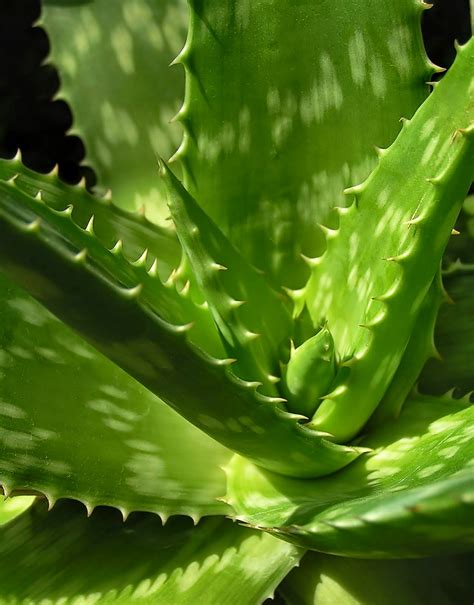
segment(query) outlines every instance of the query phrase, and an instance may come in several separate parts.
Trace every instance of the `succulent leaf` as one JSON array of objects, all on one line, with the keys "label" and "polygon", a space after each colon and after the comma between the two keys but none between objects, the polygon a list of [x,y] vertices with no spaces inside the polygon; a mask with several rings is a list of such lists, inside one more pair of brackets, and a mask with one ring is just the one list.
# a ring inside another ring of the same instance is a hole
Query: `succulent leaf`
[{"label": "succulent leaf", "polygon": [[320,398],[328,393],[331,385],[336,375],[336,363],[333,338],[327,328],[322,328],[317,334],[308,339],[298,347],[292,351],[289,362],[285,370],[284,385],[289,401],[288,407],[293,411],[303,413],[310,419],[320,402]]},{"label": "succulent leaf", "polygon": [[[207,312],[188,300],[186,305],[176,304],[176,296],[142,268],[134,266],[119,254],[107,250],[92,232],[90,222],[85,230],[76,225],[69,214],[56,211],[40,200],[32,198],[13,183],[0,182],[0,256],[4,272],[111,359],[190,421],[224,445],[277,472],[300,476],[314,476],[327,474],[348,464],[363,452],[360,448],[336,445],[300,424],[301,417],[287,412],[278,399],[256,392],[258,384],[240,379],[228,367],[233,361],[224,357],[214,357],[199,346],[201,321],[197,315],[185,317],[181,311]],[[142,271],[142,281],[135,281],[137,271]],[[156,284],[156,289],[147,285],[148,277]]]},{"label": "succulent leaf", "polygon": [[446,301],[447,295],[443,286],[440,272],[438,272],[430,287],[426,296],[422,303],[418,317],[398,368],[387,390],[368,424],[368,430],[372,426],[379,423],[388,422],[399,416],[402,407],[411,391],[414,387],[426,362],[432,358],[439,358],[439,353],[435,343],[434,333],[436,321],[441,304]]},{"label": "succulent leaf", "polygon": [[164,527],[156,516],[137,512],[125,524],[115,510],[101,508],[89,517],[78,503],[63,501],[48,513],[44,504],[38,503],[18,518],[0,528],[0,556],[2,560],[0,579],[2,590],[0,601],[1,605],[18,605],[28,602],[58,604],[86,602],[126,605],[134,601],[145,604],[193,605],[197,603],[217,604],[231,602],[238,593],[241,605],[254,605],[272,594],[279,582],[298,562],[302,552],[295,547],[271,536],[243,528],[223,518],[211,518],[201,521],[196,528],[189,519],[174,517]]},{"label": "succulent leaf", "polygon": [[339,228],[329,233],[327,250],[314,266],[306,291],[306,300],[314,322],[326,321],[333,336],[338,356],[350,363],[349,375],[335,397],[325,399],[313,417],[312,426],[335,435],[336,441],[345,441],[357,434],[375,409],[397,369],[420,311],[420,307],[437,270],[445,247],[471,181],[474,158],[474,89],[473,85],[474,41],[459,49],[455,64],[404,128],[393,145],[383,153],[378,166],[364,183],[347,191],[354,199],[353,204],[341,215]]},{"label": "succulent leaf", "polygon": [[92,2],[59,4],[45,0],[40,23],[45,29],[51,41],[50,61],[60,69],[61,89],[57,96],[65,99],[71,106],[74,122],[71,133],[78,134],[85,143],[87,156],[97,174],[100,186],[113,189],[115,203],[129,210],[137,209],[145,205],[148,216],[157,221],[166,218],[166,209],[160,184],[156,177],[155,154],[170,155],[178,143],[180,132],[178,125],[170,125],[169,121],[178,109],[184,90],[183,76],[178,69],[169,69],[169,64],[185,39],[187,13],[185,0],[136,0],[123,2],[111,12],[109,0],[96,0]]},{"label": "succulent leaf", "polygon": [[180,262],[181,249],[174,230],[151,223],[142,215],[136,213],[124,211],[114,204],[110,191],[102,197],[93,195],[86,190],[83,182],[74,187],[65,184],[59,179],[55,170],[48,175],[40,174],[29,169],[22,163],[20,152],[11,160],[0,159],[0,179],[4,181],[13,180],[19,189],[32,196],[40,194],[43,201],[56,210],[65,210],[73,202],[72,215],[75,222],[82,227],[86,227],[93,215],[94,219],[94,233],[106,247],[111,248],[119,239],[122,243],[123,252],[128,259],[137,259],[147,248],[149,267],[156,260],[158,273],[163,279],[167,279]]},{"label": "succulent leaf", "polygon": [[271,395],[279,395],[274,383],[278,378],[280,360],[287,358],[292,325],[291,317],[282,297],[269,286],[262,275],[244,259],[215,224],[197,204],[162,161],[161,172],[167,186],[169,207],[180,240],[211,310],[229,355],[236,358],[235,373],[244,379],[262,382],[262,392]]},{"label": "succulent leaf", "polygon": [[472,600],[472,583],[470,579],[474,560],[472,554],[414,560],[402,560],[378,561],[363,559],[352,559],[309,552],[304,558],[300,566],[287,576],[279,589],[289,605],[333,605],[337,603],[348,605],[398,605],[402,602],[406,605],[424,605],[429,602],[438,605],[469,605]]},{"label": "succulent leaf", "polygon": [[307,548],[342,556],[372,558],[414,557],[472,550],[474,543],[473,504],[474,488],[473,473],[474,447],[473,431],[474,407],[463,401],[420,397],[406,403],[398,420],[380,427],[362,442],[374,450],[333,476],[311,481],[285,478],[259,469],[238,456],[234,457],[226,470],[228,477],[228,493],[226,500],[236,512],[237,518]]},{"label": "succulent leaf", "polygon": [[[265,271],[275,284],[300,288],[308,272],[299,255],[314,256],[322,251],[325,239],[316,225],[327,222],[330,208],[344,204],[342,190],[353,182],[363,180],[377,163],[373,145],[388,146],[398,133],[400,115],[411,116],[427,94],[427,85],[435,68],[426,58],[420,34],[420,17],[423,7],[417,0],[400,0],[395,3],[360,3],[357,8],[343,0],[334,0],[330,3],[279,0],[271,4],[242,1],[227,3],[216,0],[192,0],[188,40],[175,61],[183,65],[186,75],[186,97],[178,116],[186,132],[175,158],[182,164],[188,190],[248,260]],[[337,42],[332,36],[337,22]]]},{"label": "succulent leaf", "polygon": [[225,491],[224,473],[219,469],[229,458],[231,453],[188,423],[147,390],[104,357],[32,299],[0,276],[0,363],[2,374],[0,385],[0,483],[7,494],[28,490],[45,495],[51,505],[60,497],[79,499],[90,511],[98,505],[114,506],[126,516],[130,511],[143,510],[157,512],[164,518],[171,514],[204,515],[230,512],[224,503],[217,500]]},{"label": "succulent leaf", "polygon": [[31,506],[35,500],[35,496],[19,496],[12,498],[5,498],[0,501],[0,526],[1,526],[10,521],[21,514]]},{"label": "succulent leaf", "polygon": [[451,302],[441,307],[436,326],[435,341],[440,353],[440,358],[431,360],[426,364],[419,381],[419,390],[425,393],[440,394],[452,389],[456,389],[457,396],[464,395],[474,390],[474,265],[465,265],[459,263],[444,273],[443,280]]}]

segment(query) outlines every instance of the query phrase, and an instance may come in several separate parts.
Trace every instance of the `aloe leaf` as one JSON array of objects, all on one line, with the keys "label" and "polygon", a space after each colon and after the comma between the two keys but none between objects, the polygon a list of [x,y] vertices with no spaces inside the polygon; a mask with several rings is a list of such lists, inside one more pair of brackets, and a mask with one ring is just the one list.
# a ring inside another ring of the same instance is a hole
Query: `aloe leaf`
[{"label": "aloe leaf", "polygon": [[166,279],[179,264],[181,256],[181,248],[174,230],[156,225],[148,221],[143,214],[124,211],[113,203],[110,191],[102,197],[90,194],[81,183],[73,189],[58,178],[56,167],[49,175],[40,174],[29,169],[21,163],[21,154],[10,160],[0,159],[0,179],[4,181],[14,179],[17,187],[27,193],[34,196],[40,191],[43,199],[51,207],[57,210],[65,210],[70,202],[74,203],[73,218],[81,227],[86,227],[93,215],[94,219],[94,232],[106,247],[111,247],[120,239],[124,254],[130,259],[137,259],[147,248],[149,265],[156,260],[159,274]]},{"label": "aloe leaf", "polygon": [[474,195],[469,195],[464,202],[463,207],[456,225],[456,237],[451,238],[444,256],[444,263],[447,268],[458,260],[464,263],[474,263]]},{"label": "aloe leaf", "polygon": [[292,571],[285,579],[278,591],[283,594],[288,605],[332,605],[339,603],[346,605],[400,605],[424,605],[429,602],[438,605],[470,605],[472,601],[472,585],[471,572],[474,562],[474,554],[446,557],[438,557],[416,560],[401,560],[379,561],[338,557],[316,553],[308,553],[304,558],[299,568]]},{"label": "aloe leaf", "polygon": [[35,500],[35,496],[16,496],[18,497],[0,499],[0,526],[1,526],[10,521],[21,514],[31,506]]},{"label": "aloe leaf", "polygon": [[[343,202],[342,190],[352,182],[365,178],[376,163],[373,145],[388,146],[398,133],[400,115],[410,117],[427,94],[426,84],[434,70],[424,54],[419,23],[424,4],[414,0],[402,0],[395,3],[362,3],[357,9],[343,0],[321,3],[278,0],[269,12],[267,4],[243,1],[224,3],[217,0],[191,0],[190,35],[176,61],[184,66],[187,84],[185,101],[177,116],[185,128],[183,142],[175,157],[183,166],[187,188],[248,260],[266,272],[276,284],[300,286],[308,271],[300,257],[301,252],[312,257],[323,249],[325,239],[316,226],[328,220],[329,209]],[[337,21],[337,41],[333,32]]]},{"label": "aloe leaf", "polygon": [[313,260],[312,275],[305,289],[305,297],[314,323],[327,322],[340,357],[350,368],[333,393],[328,395],[316,412],[311,423],[316,429],[334,434],[337,441],[345,441],[357,434],[375,409],[397,369],[420,311],[420,307],[439,266],[443,252],[471,181],[474,158],[474,88],[472,84],[472,66],[474,62],[474,40],[459,49],[454,66],[405,127],[391,147],[381,152],[381,162],[365,182],[348,190],[354,201],[349,208],[341,210],[339,229],[327,231],[328,246],[324,255]]},{"label": "aloe leaf", "polygon": [[233,602],[237,594],[239,605],[255,605],[269,596],[287,573],[297,564],[302,552],[293,546],[270,536],[241,527],[223,518],[205,519],[194,528],[189,519],[173,518],[164,527],[155,516],[143,513],[134,515],[124,524],[117,513],[110,509],[99,509],[89,518],[76,502],[62,501],[48,514],[44,505],[38,504],[0,530],[0,554],[2,561],[0,576],[2,588],[0,600],[1,605],[19,605],[26,602],[58,604],[83,602],[125,604],[133,603],[182,605],[200,603],[215,605]]},{"label": "aloe leaf", "polygon": [[62,5],[45,0],[40,24],[45,28],[51,43],[50,61],[59,68],[61,83],[60,95],[71,105],[75,125],[70,134],[76,133],[85,142],[87,155],[103,187],[112,188],[116,204],[128,209],[136,209],[145,204],[149,217],[159,221],[164,218],[166,210],[159,182],[156,178],[155,153],[168,157],[173,151],[180,137],[180,127],[170,125],[169,121],[177,110],[184,91],[183,75],[176,69],[169,69],[169,64],[184,41],[186,29],[187,13],[185,0],[136,0],[122,3],[111,12],[109,0],[97,0],[76,5]]},{"label": "aloe leaf", "polygon": [[406,399],[418,380],[421,372],[427,361],[433,358],[439,358],[439,352],[436,346],[434,334],[436,321],[441,304],[448,298],[442,282],[441,275],[439,271],[429,289],[420,309],[419,315],[398,368],[387,390],[369,422],[368,427],[397,418]]},{"label": "aloe leaf", "polygon": [[467,551],[474,546],[473,504],[474,500],[473,447],[474,406],[462,401],[420,397],[405,404],[398,421],[380,427],[362,443],[374,450],[333,476],[305,481],[281,477],[258,468],[236,455],[227,468],[228,492],[226,500],[236,512],[237,518],[308,548],[332,554],[370,558],[416,557]]},{"label": "aloe leaf", "polygon": [[441,307],[436,326],[435,341],[440,354],[440,358],[431,360],[426,364],[419,381],[419,390],[426,393],[440,394],[455,388],[458,396],[474,391],[474,265],[465,265],[458,263],[444,273],[443,279],[452,304],[446,304]]},{"label": "aloe leaf", "polygon": [[[269,397],[257,392],[255,383],[239,379],[229,367],[233,360],[219,356],[219,341],[213,341],[208,311],[162,284],[157,276],[149,273],[142,262],[133,264],[127,261],[116,247],[111,251],[107,250],[94,234],[90,223],[84,230],[74,222],[70,212],[57,212],[38,198],[32,198],[13,183],[0,182],[0,256],[4,272],[111,359],[195,425],[224,445],[275,471],[296,476],[314,476],[329,473],[346,465],[359,456],[363,449],[335,445],[318,433],[300,425],[301,416],[287,413],[278,398]],[[214,342],[216,350],[208,349]]]},{"label": "aloe leaf", "polygon": [[282,296],[277,294],[267,283],[262,275],[244,259],[215,224],[197,204],[162,161],[161,172],[168,188],[168,204],[180,240],[221,333],[229,355],[238,358],[234,370],[243,379],[261,381],[263,393],[274,395],[278,394],[275,384],[279,379],[279,361],[288,357],[292,321]]},{"label": "aloe leaf", "polygon": [[90,346],[26,294],[0,277],[0,362],[1,370],[0,393],[0,483],[7,494],[29,489],[45,495],[52,506],[57,498],[67,497],[81,500],[89,512],[99,504],[114,505],[126,516],[130,511],[143,510],[156,512],[165,517],[171,514],[187,514],[197,518],[201,515],[227,513],[227,507],[216,499],[225,492],[224,475],[220,468],[232,454],[188,423],[152,394]]}]

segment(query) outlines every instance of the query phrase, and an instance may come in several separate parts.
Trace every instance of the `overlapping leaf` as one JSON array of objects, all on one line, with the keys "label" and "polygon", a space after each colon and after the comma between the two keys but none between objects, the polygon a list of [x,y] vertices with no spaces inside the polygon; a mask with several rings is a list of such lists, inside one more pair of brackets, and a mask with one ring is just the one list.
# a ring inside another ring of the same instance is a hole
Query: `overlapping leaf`
[{"label": "overlapping leaf", "polygon": [[78,503],[63,501],[48,513],[44,504],[37,504],[21,516],[0,529],[0,582],[2,587],[0,601],[1,605],[18,605],[28,602],[66,605],[87,602],[127,605],[131,603],[182,605],[200,603],[215,605],[233,602],[237,594],[241,605],[254,605],[272,594],[278,583],[297,564],[302,552],[293,546],[270,536],[241,527],[223,518],[203,519],[195,529],[189,519],[173,518],[164,527],[156,516],[148,514],[135,514],[124,524],[117,512],[109,509],[99,509],[88,519]]},{"label": "overlapping leaf", "polygon": [[364,183],[347,191],[354,197],[352,207],[341,211],[339,229],[328,231],[328,247],[324,255],[314,259],[312,275],[303,294],[314,322],[326,322],[333,336],[338,354],[348,367],[333,392],[328,395],[316,412],[311,425],[318,429],[332,433],[339,442],[354,437],[375,409],[397,370],[419,314],[420,308],[441,261],[442,255],[472,179],[472,165],[474,161],[474,89],[473,85],[474,41],[461,48],[452,68],[402,131],[393,145],[382,153],[380,163]]},{"label": "overlapping leaf", "polygon": [[159,183],[156,177],[155,153],[167,157],[174,151],[180,136],[180,128],[168,123],[178,108],[184,92],[183,74],[177,69],[169,69],[169,64],[185,41],[187,13],[185,0],[125,0],[111,11],[109,0],[95,0],[83,3],[61,3],[51,0],[44,0],[41,22],[51,41],[51,61],[59,69],[61,80],[61,95],[71,105],[74,121],[73,132],[77,133],[85,143],[87,157],[98,175],[99,186],[112,188],[116,203],[128,209],[136,209],[145,204],[149,216],[156,220],[162,220],[167,213]]},{"label": "overlapping leaf", "polygon": [[35,497],[33,496],[18,496],[18,497],[7,499],[8,498],[0,499],[0,526],[3,525],[21,514],[34,503]]},{"label": "overlapping leaf", "polygon": [[424,605],[429,602],[438,605],[471,605],[474,586],[471,577],[471,572],[474,561],[472,554],[448,557],[440,557],[416,560],[400,560],[378,561],[337,557],[313,553],[307,553],[300,567],[289,574],[280,587],[280,592],[284,595],[287,605],[333,605],[337,604],[352,605],[398,605],[402,602],[406,605]]},{"label": "overlapping leaf", "polygon": [[474,542],[474,433],[474,406],[462,401],[421,397],[406,404],[398,421],[381,427],[363,442],[374,450],[331,477],[308,481],[285,478],[261,470],[239,457],[234,458],[227,470],[229,481],[228,501],[236,511],[238,518],[309,548],[338,555],[376,558],[426,556],[444,552],[460,552],[472,549]]},{"label": "overlapping leaf", "polygon": [[98,504],[114,505],[126,516],[130,511],[141,510],[155,511],[165,517],[171,514],[187,514],[197,518],[202,515],[228,512],[224,504],[216,500],[225,492],[225,479],[220,467],[232,454],[184,420],[156,397],[95,350],[22,291],[0,277],[0,361],[1,371],[0,394],[0,483],[8,494],[26,488],[45,494],[52,505],[57,498],[68,497],[81,500],[90,512]]},{"label": "overlapping leaf", "polygon": [[[455,388],[457,396],[463,395],[474,391],[474,265],[468,265],[458,264],[444,274],[443,282],[451,299],[451,304],[442,305],[438,318],[435,336],[436,344],[440,353],[440,359],[433,359],[426,365],[420,378],[419,387],[422,392],[439,394]],[[474,238],[471,243],[474,247]]]},{"label": "overlapping leaf", "polygon": [[[3,270],[56,314],[82,334],[95,346],[197,426],[225,445],[278,472],[300,476],[312,476],[326,474],[344,466],[360,455],[361,449],[332,444],[318,434],[300,425],[298,419],[286,412],[279,401],[256,392],[256,384],[239,379],[227,369],[231,360],[219,356],[219,342],[211,339],[213,333],[207,309],[194,303],[163,284],[143,260],[133,264],[127,261],[116,247],[109,251],[94,234],[90,224],[84,229],[77,225],[70,211],[56,211],[38,198],[33,198],[13,183],[0,182],[1,254]],[[74,202],[74,190],[68,189],[67,201]],[[288,457],[281,444],[286,444],[292,455]]]},{"label": "overlapping leaf", "polygon": [[345,187],[366,177],[376,163],[373,145],[388,146],[398,133],[400,116],[410,117],[427,94],[426,83],[434,72],[424,53],[420,32],[420,14],[426,5],[416,0],[401,0],[395,3],[360,3],[357,8],[343,0],[328,2],[293,2],[278,0],[269,7],[267,3],[240,1],[228,3],[217,0],[192,0],[190,28],[186,45],[176,61],[184,65],[187,84],[185,101],[177,116],[187,131],[177,155],[181,161],[190,192],[248,260],[266,271],[277,284],[301,286],[307,270],[300,258],[301,253],[313,256],[324,247],[324,238],[317,226],[319,222],[327,223],[330,208],[344,203],[342,193]]}]

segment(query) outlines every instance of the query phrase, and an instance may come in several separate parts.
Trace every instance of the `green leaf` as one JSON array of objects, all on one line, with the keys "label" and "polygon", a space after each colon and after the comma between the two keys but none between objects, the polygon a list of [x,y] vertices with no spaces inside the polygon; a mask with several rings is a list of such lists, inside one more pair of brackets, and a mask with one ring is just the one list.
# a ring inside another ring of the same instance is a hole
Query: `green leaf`
[{"label": "green leaf", "polygon": [[420,312],[420,308],[440,263],[443,252],[471,182],[474,157],[474,90],[472,75],[474,56],[474,40],[459,49],[454,65],[404,129],[390,148],[382,151],[380,163],[364,183],[347,191],[355,199],[349,209],[341,209],[339,229],[327,231],[328,246],[325,254],[313,260],[313,271],[304,293],[314,324],[326,321],[334,339],[338,356],[349,366],[333,393],[328,395],[316,412],[311,423],[314,428],[334,434],[336,441],[347,441],[357,434],[375,409],[395,374]]},{"label": "green leaf", "polygon": [[261,382],[261,391],[269,395],[279,395],[275,383],[279,381],[280,361],[288,358],[292,321],[283,297],[271,288],[260,273],[246,261],[182,186],[162,161],[161,172],[167,186],[169,207],[178,235],[219,329],[229,355],[238,359],[233,371],[243,379]]},{"label": "green leaf", "polygon": [[457,264],[449,271],[445,272],[443,280],[447,291],[451,299],[451,304],[446,304],[441,307],[436,326],[435,341],[440,354],[440,359],[430,360],[424,368],[419,381],[419,387],[422,392],[436,394],[444,393],[449,390],[455,388],[458,396],[474,391],[474,265]]},{"label": "green leaf", "polygon": [[154,511],[165,517],[171,514],[187,514],[197,518],[201,515],[228,512],[228,508],[216,499],[225,492],[225,478],[220,468],[229,458],[230,452],[193,427],[152,394],[95,350],[23,292],[1,277],[0,282],[0,483],[8,493],[23,488],[45,494],[52,505],[57,498],[68,497],[81,500],[89,512],[99,504],[114,505],[126,516],[130,511],[141,510]]},{"label": "green leaf", "polygon": [[299,568],[292,571],[285,579],[279,589],[284,596],[288,605],[333,605],[337,603],[347,605],[400,605],[424,605],[428,603],[439,605],[472,605],[472,572],[474,557],[472,553],[466,555],[415,560],[401,560],[379,561],[338,557],[308,552]]},{"label": "green leaf", "polygon": [[35,500],[35,496],[15,496],[17,497],[0,499],[0,526],[1,526],[10,521],[21,514],[31,506]]},{"label": "green leaf", "polygon": [[372,452],[330,477],[305,481],[281,477],[257,468],[242,458],[234,457],[228,467],[228,494],[226,499],[236,512],[237,518],[308,548],[332,554],[370,558],[383,558],[425,556],[470,550],[474,544],[474,486],[473,475],[474,449],[474,407],[460,401],[420,397],[407,403],[397,421],[381,427],[361,443],[373,448]]},{"label": "green leaf", "polygon": [[183,77],[179,69],[169,69],[169,64],[184,42],[186,29],[187,13],[185,0],[127,0],[111,11],[109,0],[95,0],[85,4],[56,5],[46,1],[40,23],[45,29],[51,41],[51,62],[58,67],[61,79],[60,95],[69,103],[73,111],[74,127],[69,133],[79,135],[86,145],[86,152],[102,186],[112,188],[116,204],[128,209],[136,209],[145,204],[151,219],[162,220],[167,214],[156,172],[155,153],[166,157],[174,151],[180,136],[180,128],[168,123],[177,110],[184,91]]},{"label": "green leaf", "polygon": [[150,266],[156,259],[158,272],[165,279],[169,277],[173,269],[177,268],[181,258],[181,247],[173,229],[161,227],[150,222],[141,214],[127,212],[114,205],[109,194],[102,197],[91,195],[84,187],[83,183],[74,187],[65,184],[58,178],[56,168],[48,175],[39,174],[22,165],[20,154],[11,160],[0,159],[0,180],[7,181],[13,178],[17,187],[28,194],[34,196],[41,192],[42,199],[51,207],[57,210],[64,210],[73,202],[73,217],[76,223],[85,228],[94,216],[94,232],[105,246],[112,247],[119,239],[122,243],[122,249],[127,258],[135,260],[143,254],[145,248],[148,252],[148,261]]},{"label": "green leaf", "polygon": [[187,84],[185,101],[177,116],[185,128],[185,137],[176,155],[184,169],[186,187],[241,252],[251,262],[268,273],[270,279],[277,284],[300,286],[308,271],[299,254],[313,255],[322,251],[324,240],[316,225],[327,222],[330,208],[343,202],[342,189],[366,177],[376,162],[373,145],[388,146],[398,133],[400,115],[410,117],[427,94],[426,84],[434,70],[424,53],[420,31],[420,14],[426,6],[416,0],[401,0],[390,3],[360,3],[356,8],[344,0],[325,2],[296,2],[289,0],[267,2],[192,0],[189,39],[176,61],[184,66]]},{"label": "green leaf", "polygon": [[210,339],[216,332],[208,311],[165,285],[141,262],[132,264],[115,248],[108,251],[94,234],[90,224],[84,229],[78,226],[69,212],[58,212],[37,198],[33,199],[13,183],[0,182],[0,257],[3,270],[15,281],[88,340],[98,349],[194,424],[226,446],[275,471],[296,476],[313,476],[330,473],[350,463],[363,451],[359,448],[334,445],[319,434],[300,425],[298,417],[287,413],[279,401],[257,392],[255,383],[242,380],[229,370],[231,360],[219,356],[220,341]]},{"label": "green leaf", "polygon": [[463,207],[456,224],[457,236],[451,238],[444,256],[444,263],[447,268],[458,260],[464,263],[473,264],[474,262],[474,195],[469,195],[464,202]]},{"label": "green leaf", "polygon": [[270,536],[238,526],[225,519],[205,519],[195,529],[189,519],[173,518],[164,527],[154,515],[136,513],[124,524],[115,511],[108,509],[98,509],[89,519],[76,503],[63,501],[48,514],[43,505],[37,504],[17,519],[0,529],[0,580],[2,588],[0,600],[1,605],[20,605],[27,601],[33,603],[70,604],[84,602],[121,604],[140,603],[193,605],[197,603],[216,605],[234,602],[237,595],[239,605],[255,605],[270,596],[283,577],[297,564],[302,552],[293,546]]},{"label": "green leaf", "polygon": [[400,363],[390,385],[387,390],[369,422],[368,428],[382,422],[391,421],[399,416],[402,407],[411,391],[415,385],[426,362],[431,357],[438,358],[439,354],[434,341],[434,333],[437,316],[442,302],[446,300],[447,296],[443,286],[440,272],[438,272],[429,289],[420,309],[419,315]]}]

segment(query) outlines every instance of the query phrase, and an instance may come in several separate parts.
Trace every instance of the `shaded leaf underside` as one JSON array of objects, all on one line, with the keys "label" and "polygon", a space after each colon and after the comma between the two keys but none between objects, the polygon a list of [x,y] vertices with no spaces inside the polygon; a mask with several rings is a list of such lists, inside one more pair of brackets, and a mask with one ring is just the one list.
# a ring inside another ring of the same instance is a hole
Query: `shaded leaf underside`
[{"label": "shaded leaf underside", "polygon": [[[443,305],[440,310],[435,333],[435,341],[440,354],[441,358],[430,360],[423,370],[419,382],[419,389],[423,392],[437,394],[444,393],[451,389],[455,389],[457,397],[474,391],[474,265],[460,265],[444,274],[443,281],[452,303]],[[474,238],[470,245],[474,248]]]},{"label": "shaded leaf underside", "polygon": [[125,524],[115,510],[99,509],[88,519],[78,503],[63,501],[48,513],[44,504],[38,503],[12,522],[0,528],[0,582],[2,587],[0,601],[2,605],[19,605],[25,602],[69,604],[83,602],[125,604],[133,603],[188,604],[203,603],[214,605],[233,602],[237,594],[241,605],[255,605],[270,596],[283,577],[297,564],[302,552],[295,547],[268,535],[241,527],[225,519],[205,519],[195,529],[189,519],[175,517],[163,526],[155,515],[136,513]]},{"label": "shaded leaf underside", "polygon": [[425,605],[430,602],[439,605],[471,605],[474,592],[474,584],[471,571],[474,563],[473,554],[416,560],[402,560],[378,561],[337,557],[308,552],[299,568],[291,572],[283,582],[279,590],[284,596],[288,605],[328,605],[342,604],[347,605],[387,605]]}]

